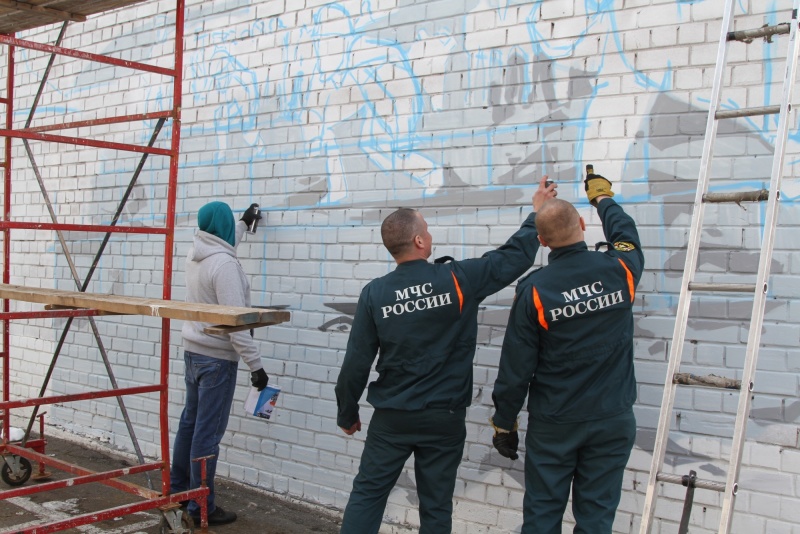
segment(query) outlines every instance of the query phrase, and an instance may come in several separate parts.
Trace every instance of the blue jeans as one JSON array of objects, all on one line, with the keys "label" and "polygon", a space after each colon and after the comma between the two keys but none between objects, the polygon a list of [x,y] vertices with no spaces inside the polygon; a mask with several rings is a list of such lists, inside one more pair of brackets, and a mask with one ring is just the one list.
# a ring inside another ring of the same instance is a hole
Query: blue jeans
[{"label": "blue jeans", "polygon": [[410,455],[414,455],[414,471],[419,501],[420,534],[451,533],[452,523],[453,496],[458,466],[461,462],[466,435],[465,420],[466,410],[430,409],[419,411],[408,411],[377,409],[370,422],[358,474],[354,480],[351,494],[345,510],[340,534],[376,534],[379,530],[388,498]]},{"label": "blue jeans", "polygon": [[[201,487],[201,467],[199,462],[192,462],[192,459],[211,455],[215,457],[206,461],[206,479],[210,491],[207,502],[209,514],[215,510],[214,493],[214,479],[220,443],[228,423],[236,382],[238,363],[202,355],[184,350],[186,394],[185,406],[181,416],[173,447],[173,459],[170,475],[171,492],[175,493]],[[189,513],[195,516],[199,515],[199,506],[192,500],[188,508]]]}]

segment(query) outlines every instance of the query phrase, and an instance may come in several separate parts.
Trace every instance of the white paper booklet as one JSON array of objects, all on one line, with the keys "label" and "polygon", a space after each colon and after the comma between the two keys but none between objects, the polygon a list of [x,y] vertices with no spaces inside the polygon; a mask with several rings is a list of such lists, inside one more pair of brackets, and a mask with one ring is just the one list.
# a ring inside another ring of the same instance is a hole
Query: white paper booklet
[{"label": "white paper booklet", "polygon": [[278,385],[269,385],[260,392],[254,388],[250,388],[249,394],[244,403],[244,409],[247,415],[261,418],[269,420],[274,418],[275,414],[276,405],[281,389]]}]

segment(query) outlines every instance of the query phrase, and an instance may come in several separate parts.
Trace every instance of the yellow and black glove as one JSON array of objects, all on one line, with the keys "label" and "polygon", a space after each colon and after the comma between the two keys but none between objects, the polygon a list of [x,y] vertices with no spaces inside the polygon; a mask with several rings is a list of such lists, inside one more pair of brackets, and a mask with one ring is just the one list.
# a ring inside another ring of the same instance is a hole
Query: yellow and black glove
[{"label": "yellow and black glove", "polygon": [[517,431],[518,429],[518,422],[514,426],[514,430],[511,431],[500,428],[495,425],[491,417],[489,421],[495,431],[492,441],[494,448],[504,457],[514,460],[518,459],[519,436]]},{"label": "yellow and black glove", "polygon": [[517,432],[506,432],[504,433],[497,433],[494,435],[492,440],[494,448],[504,457],[514,460],[518,459],[518,453],[519,437]]},{"label": "yellow and black glove", "polygon": [[599,174],[594,174],[593,167],[592,165],[587,165],[586,168],[585,189],[587,197],[590,203],[594,205],[596,204],[595,199],[600,196],[614,197],[614,193],[611,189],[611,182]]}]

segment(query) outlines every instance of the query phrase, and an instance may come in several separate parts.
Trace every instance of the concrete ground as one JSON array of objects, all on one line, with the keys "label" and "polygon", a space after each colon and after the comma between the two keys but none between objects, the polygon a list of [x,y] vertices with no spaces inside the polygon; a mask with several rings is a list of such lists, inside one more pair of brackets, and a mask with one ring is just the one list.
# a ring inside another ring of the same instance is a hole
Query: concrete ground
[{"label": "concrete ground", "polygon": [[[209,528],[209,532],[220,534],[231,533],[276,534],[339,533],[340,515],[322,508],[289,501],[276,495],[231,481],[217,478],[217,499],[221,506],[238,514],[238,520],[230,525]],[[143,501],[139,498],[102,484],[93,483],[63,489],[0,500],[0,534],[10,533],[78,515]],[[106,471],[134,465],[132,459],[84,443],[47,435],[46,453],[62,461],[95,471]],[[161,514],[154,509],[115,519],[60,531],[72,534],[161,534]],[[68,474],[49,468],[52,475],[51,481],[71,478]],[[124,478],[146,488],[148,484],[142,475]],[[10,488],[4,482],[0,482],[0,493]],[[30,480],[21,487],[35,486],[36,482]],[[37,465],[33,464],[33,473],[37,473]]]}]

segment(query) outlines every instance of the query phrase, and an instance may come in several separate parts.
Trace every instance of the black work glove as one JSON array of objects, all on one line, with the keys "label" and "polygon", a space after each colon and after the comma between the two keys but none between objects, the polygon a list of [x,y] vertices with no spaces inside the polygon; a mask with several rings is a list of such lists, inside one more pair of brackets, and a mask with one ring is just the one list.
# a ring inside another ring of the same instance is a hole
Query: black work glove
[{"label": "black work glove", "polygon": [[259,204],[253,203],[243,214],[240,220],[244,222],[249,228],[255,220],[259,220],[263,217],[260,215]]},{"label": "black work glove", "polygon": [[261,391],[267,387],[269,378],[263,368],[256,371],[251,372],[251,384],[259,391]]},{"label": "black work glove", "polygon": [[519,458],[517,453],[519,442],[518,431],[511,431],[513,432],[495,433],[492,440],[494,448],[503,456],[515,460]]},{"label": "black work glove", "polygon": [[604,196],[613,197],[614,195],[611,189],[611,182],[604,177],[598,174],[594,174],[592,165],[587,165],[587,172],[585,180],[585,189],[587,197],[590,203],[594,205],[596,204],[595,199],[599,196]]}]

